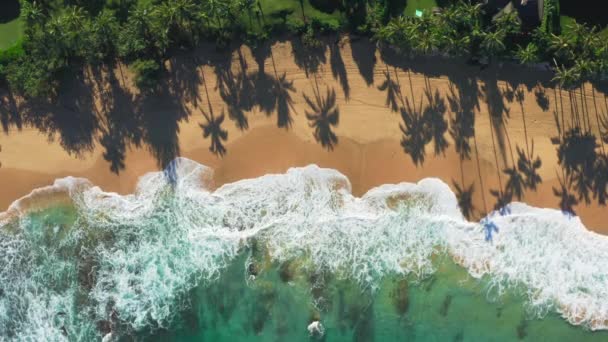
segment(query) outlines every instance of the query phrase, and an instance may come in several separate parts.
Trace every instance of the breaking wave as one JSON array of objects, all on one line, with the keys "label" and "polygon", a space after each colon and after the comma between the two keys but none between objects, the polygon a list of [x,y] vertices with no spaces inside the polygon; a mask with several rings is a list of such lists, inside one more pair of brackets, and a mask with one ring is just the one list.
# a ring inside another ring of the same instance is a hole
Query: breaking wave
[{"label": "breaking wave", "polygon": [[472,276],[488,281],[488,296],[500,296],[512,289],[523,289],[528,306],[539,318],[548,312],[558,312],[569,322],[594,329],[608,329],[608,268],[603,264],[608,258],[608,238],[587,230],[578,218],[567,216],[556,210],[534,208],[521,203],[512,203],[508,214],[493,213],[480,223],[466,221],[460,213],[455,196],[446,184],[437,179],[425,179],[415,184],[384,185],[373,189],[360,198],[352,196],[349,180],[337,171],[313,166],[289,169],[286,173],[239,181],[212,190],[213,172],[207,167],[179,157],[163,172],[150,173],[142,177],[134,194],[124,196],[105,192],[83,179],[65,178],[14,203],[0,218],[0,337],[17,340],[64,339],[84,340],[112,332],[118,318],[124,331],[168,328],[179,310],[189,305],[188,294],[193,288],[217,281],[224,269],[246,249],[262,250],[271,261],[302,260],[299,267],[314,271],[327,271],[355,282],[373,292],[387,276],[404,275],[422,278],[436,272],[435,255],[448,255]]}]

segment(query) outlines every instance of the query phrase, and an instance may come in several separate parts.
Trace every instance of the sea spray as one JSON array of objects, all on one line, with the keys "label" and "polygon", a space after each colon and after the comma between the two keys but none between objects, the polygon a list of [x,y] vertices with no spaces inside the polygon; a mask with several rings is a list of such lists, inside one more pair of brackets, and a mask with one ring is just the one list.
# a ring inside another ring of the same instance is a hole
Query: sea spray
[{"label": "sea spray", "polygon": [[[11,340],[59,339],[86,340],[112,332],[115,336],[152,336],[184,325],[184,312],[197,310],[197,293],[207,299],[200,303],[206,310],[248,312],[254,324],[253,336],[266,336],[269,325],[280,331],[295,329],[294,325],[276,321],[275,307],[295,302],[302,312],[289,314],[303,321],[298,336],[306,336],[306,326],[317,319],[327,328],[327,337],[344,336],[331,331],[336,326],[342,326],[353,334],[378,334],[359,319],[361,314],[373,321],[385,316],[379,307],[416,318],[416,297],[407,293],[423,287],[408,287],[403,278],[415,283],[443,275],[442,264],[456,262],[483,286],[475,291],[497,303],[510,293],[522,293],[531,318],[557,311],[571,323],[598,329],[607,329],[608,307],[608,273],[601,263],[608,258],[608,240],[603,236],[587,231],[577,218],[569,218],[555,210],[534,208],[513,202],[510,215],[492,215],[491,220],[500,230],[487,242],[483,225],[463,220],[450,187],[436,179],[426,179],[416,184],[382,185],[359,198],[352,196],[348,179],[337,171],[313,166],[290,169],[287,173],[234,182],[211,192],[213,178],[211,169],[181,157],[167,171],[143,175],[134,194],[124,196],[105,192],[84,180],[66,179],[13,204],[0,229],[0,335]],[[251,294],[251,302],[220,304],[221,290],[210,303],[207,292],[219,284],[225,284],[227,297],[234,295],[227,287],[235,282],[243,283],[233,291]],[[55,206],[43,201],[45,193],[66,193],[72,202]],[[437,298],[446,315],[459,304],[460,296]],[[382,307],[378,298],[388,290],[394,303]],[[324,316],[347,317],[345,321],[323,321]],[[367,299],[361,308],[353,303],[358,297]],[[230,334],[241,334],[231,327]],[[387,285],[387,279],[398,285]]]}]

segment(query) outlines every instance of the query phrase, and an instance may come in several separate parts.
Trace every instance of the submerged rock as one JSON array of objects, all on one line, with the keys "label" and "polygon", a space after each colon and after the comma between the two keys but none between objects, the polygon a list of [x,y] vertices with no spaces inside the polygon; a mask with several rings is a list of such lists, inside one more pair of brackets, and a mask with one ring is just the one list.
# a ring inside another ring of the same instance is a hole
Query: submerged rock
[{"label": "submerged rock", "polygon": [[407,312],[409,305],[408,284],[407,279],[400,279],[397,283],[393,290],[391,292],[390,297],[392,298],[394,306],[398,314],[401,315],[405,314]]},{"label": "submerged rock", "polygon": [[322,324],[318,321],[313,321],[308,325],[307,329],[310,335],[311,336],[318,337],[322,337],[324,334],[324,328]]}]

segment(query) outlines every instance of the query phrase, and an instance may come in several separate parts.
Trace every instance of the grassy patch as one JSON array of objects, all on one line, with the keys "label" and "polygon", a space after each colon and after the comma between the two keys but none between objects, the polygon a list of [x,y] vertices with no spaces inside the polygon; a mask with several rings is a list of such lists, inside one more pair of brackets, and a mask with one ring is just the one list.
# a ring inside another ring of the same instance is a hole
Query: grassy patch
[{"label": "grassy patch", "polygon": [[4,24],[0,24],[0,51],[8,48],[15,44],[19,40],[22,35],[22,25],[20,19],[16,19]]},{"label": "grassy patch", "polygon": [[437,7],[437,2],[434,0],[408,0],[404,12],[405,15],[410,16],[415,16],[415,11],[418,10],[426,10],[428,11],[435,7]]},{"label": "grassy patch", "polygon": [[[303,11],[299,0],[260,0],[261,7],[266,25],[282,31],[288,31],[297,26],[301,27],[304,23],[304,16],[309,22],[314,20],[334,27],[339,27],[344,20],[342,13],[336,10],[332,13],[325,13],[312,6],[308,0],[303,0]],[[239,20],[246,32],[253,34],[259,34],[263,31],[255,14],[258,10],[256,5],[250,13],[243,13]]]}]

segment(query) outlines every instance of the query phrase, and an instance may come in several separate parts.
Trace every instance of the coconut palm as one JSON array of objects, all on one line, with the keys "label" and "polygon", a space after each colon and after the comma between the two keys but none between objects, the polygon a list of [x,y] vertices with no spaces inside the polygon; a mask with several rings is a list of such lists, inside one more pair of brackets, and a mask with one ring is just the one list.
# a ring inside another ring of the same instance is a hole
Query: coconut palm
[{"label": "coconut palm", "polygon": [[191,0],[174,0],[165,2],[160,6],[158,8],[158,13],[164,25],[168,35],[172,36],[172,39],[177,39],[179,35],[187,32],[191,41],[194,39],[193,35],[194,35],[193,31],[197,18],[196,14],[198,11],[196,4]]},{"label": "coconut palm", "polygon": [[20,15],[24,23],[25,33],[26,36],[31,38],[36,30],[41,27],[44,23],[45,18],[43,10],[40,5],[37,1],[21,1]]},{"label": "coconut palm", "polygon": [[539,62],[539,50],[537,45],[531,42],[523,49],[520,45],[516,52],[516,58],[523,64],[531,64]]},{"label": "coconut palm", "polygon": [[336,127],[339,122],[339,110],[336,104],[336,95],[334,90],[328,88],[325,97],[323,97],[319,94],[318,85],[312,99],[305,94],[303,96],[305,101],[311,110],[305,112],[306,117],[309,121],[309,126],[314,129],[313,137],[325,148],[331,151],[338,142],[338,138],[332,130],[332,127]]},{"label": "coconut palm", "polygon": [[503,30],[498,30],[493,32],[488,32],[484,34],[482,40],[481,47],[487,57],[488,56],[490,58],[501,55],[506,49],[504,42],[506,34]]}]

